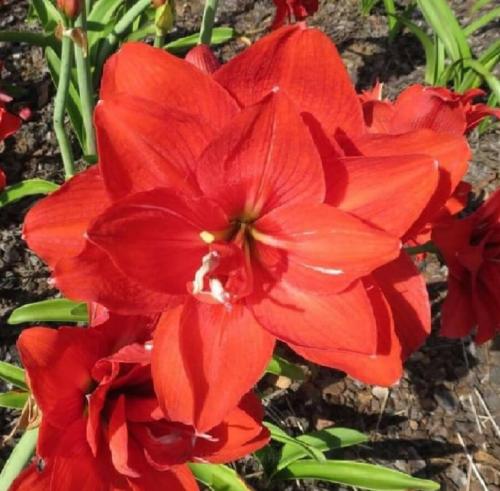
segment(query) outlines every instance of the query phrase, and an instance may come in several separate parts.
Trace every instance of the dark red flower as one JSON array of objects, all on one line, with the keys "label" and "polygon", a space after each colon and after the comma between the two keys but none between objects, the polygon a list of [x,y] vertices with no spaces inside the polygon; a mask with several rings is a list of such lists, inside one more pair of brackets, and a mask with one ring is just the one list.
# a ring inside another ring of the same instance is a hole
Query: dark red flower
[{"label": "dark red flower", "polygon": [[298,21],[304,20],[304,19],[313,14],[318,10],[319,4],[318,0],[272,0],[276,6],[276,13],[272,24],[271,29],[277,29],[287,22],[290,23],[294,17]]},{"label": "dark red flower", "polygon": [[434,228],[432,237],[442,252],[449,269],[448,284],[448,293],[441,310],[441,334],[450,337],[460,337],[468,335],[477,325],[476,342],[481,343],[491,339],[500,329],[500,190],[497,190],[476,212],[464,219],[452,219],[443,222]]},{"label": "dark red flower", "polygon": [[[35,463],[17,479],[11,490],[66,490],[81,489],[90,491],[167,489],[172,491],[197,490],[197,484],[185,463],[191,461],[225,462],[236,459],[265,445],[268,440],[268,432],[261,425],[263,411],[259,401],[252,393],[247,394],[237,406],[203,430],[175,419],[167,405],[159,406],[151,377],[151,321],[145,318],[112,316],[110,320],[94,328],[33,328],[23,331],[18,342],[18,347],[29,378],[29,382],[42,416]],[[189,410],[189,391],[181,392],[175,387],[176,403],[172,413],[181,414],[183,420],[193,420]],[[182,413],[183,402],[187,403]]]},{"label": "dark red flower", "polygon": [[[318,31],[299,26],[283,28],[259,41],[211,76],[183,61],[142,44],[127,44],[106,66],[96,118],[101,164],[78,176],[35,206],[26,219],[25,232],[29,245],[51,265],[58,286],[71,298],[95,301],[121,313],[159,312],[180,305],[163,316],[157,344],[180,353],[176,373],[189,379],[197,370],[205,373],[206,387],[217,387],[222,377],[229,388],[224,399],[229,408],[262,374],[277,336],[309,359],[348,371],[352,375],[370,382],[388,384],[400,377],[402,360],[422,342],[431,327],[426,285],[409,258],[400,251],[399,237],[403,237],[419,218],[438,184],[438,168],[467,160],[468,153],[463,138],[422,129],[400,136],[366,134],[361,105],[333,43]],[[207,373],[206,364],[215,357],[221,360],[220,368]],[[217,396],[192,389],[199,401]],[[159,374],[169,371],[159,360],[156,366]]]},{"label": "dark red flower", "polygon": [[57,6],[61,12],[63,12],[68,18],[72,19],[76,18],[79,14],[81,9],[81,0],[57,0]]}]

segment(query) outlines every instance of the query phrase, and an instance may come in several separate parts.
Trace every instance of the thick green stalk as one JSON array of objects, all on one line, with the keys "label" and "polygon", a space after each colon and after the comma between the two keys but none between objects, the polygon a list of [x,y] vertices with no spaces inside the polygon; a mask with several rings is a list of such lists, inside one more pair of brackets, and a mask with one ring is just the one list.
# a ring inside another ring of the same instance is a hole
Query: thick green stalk
[{"label": "thick green stalk", "polygon": [[412,247],[406,247],[403,249],[407,254],[411,255],[415,255],[425,253],[430,253],[439,254],[439,250],[433,242],[429,241],[424,244]]},{"label": "thick green stalk", "polygon": [[154,41],[154,47],[161,48],[165,43],[165,36],[161,34],[157,33],[155,36]]},{"label": "thick green stalk", "polygon": [[0,489],[7,490],[29,461],[34,453],[38,436],[38,428],[26,430],[18,442],[4,466],[0,475]]},{"label": "thick green stalk", "polygon": [[[84,153],[89,156],[95,156],[97,151],[96,146],[95,133],[93,124],[94,96],[92,80],[89,59],[85,51],[86,47],[81,46],[75,42],[74,44],[78,83],[82,112],[82,116],[85,133],[85,146]],[[83,36],[87,36],[86,27],[86,5],[82,4],[81,12],[75,23],[75,27],[82,30]]]},{"label": "thick green stalk", "polygon": [[127,31],[138,16],[142,14],[145,10],[151,6],[151,0],[138,0],[123,16],[117,23],[112,31],[107,37],[99,51],[95,70],[94,83],[98,85],[104,63],[116,48],[122,35]]},{"label": "thick green stalk", "polygon": [[64,123],[70,79],[71,69],[73,60],[72,51],[72,41],[65,33],[62,38],[61,61],[61,68],[59,76],[59,80],[55,99],[53,124],[56,136],[60,149],[64,167],[66,180],[73,176],[75,172],[74,167],[74,160],[70,142],[65,130]]},{"label": "thick green stalk", "polygon": [[218,0],[206,0],[200,32],[199,44],[204,44],[209,46],[211,44],[212,34],[214,24],[215,16],[218,4]]}]

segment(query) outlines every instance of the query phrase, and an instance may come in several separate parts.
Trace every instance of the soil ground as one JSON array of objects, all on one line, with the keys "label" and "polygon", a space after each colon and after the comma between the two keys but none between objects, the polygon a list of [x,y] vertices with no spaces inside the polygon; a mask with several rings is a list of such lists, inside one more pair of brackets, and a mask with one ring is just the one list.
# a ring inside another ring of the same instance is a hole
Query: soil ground
[{"label": "soil ground", "polygon": [[[334,425],[355,428],[367,433],[372,443],[339,453],[343,458],[368,460],[440,482],[443,490],[500,490],[500,341],[478,346],[471,340],[452,341],[433,334],[424,346],[408,360],[404,377],[397,385],[388,389],[364,385],[333,370],[307,366],[309,375],[304,383],[290,385],[268,376],[260,385],[269,419],[293,434]],[[387,95],[393,96],[410,83],[423,82],[424,54],[418,42],[408,34],[401,34],[392,44],[387,41],[387,21],[381,8],[366,17],[361,15],[358,0],[325,1],[310,23],[322,29],[335,41],[358,89],[369,88],[377,79],[384,82]],[[34,116],[15,137],[8,139],[0,150],[0,161],[10,184],[29,178],[39,177],[62,182],[61,164],[51,124],[51,98],[53,90],[41,49],[24,45],[0,43],[0,58],[5,64],[1,83],[16,96],[15,107],[30,106]],[[48,273],[42,262],[25,247],[20,231],[23,217],[35,200],[28,199],[0,210],[0,358],[9,361],[17,359],[14,344],[21,328],[6,325],[5,321],[11,311],[19,305],[48,298],[57,293],[47,284]],[[220,6],[217,24],[235,26],[239,37],[216,51],[223,60],[227,60],[268,30],[273,12],[272,1],[222,0]],[[470,141],[474,156],[467,179],[473,184],[473,202],[499,186],[500,175],[499,152],[499,129],[498,124],[480,137],[476,134],[471,135]],[[445,267],[430,259],[421,265],[429,284],[437,328],[439,305],[445,294]],[[197,31],[201,16],[201,1],[178,1],[178,22],[175,37]],[[0,29],[24,29],[28,3],[24,0],[6,0],[0,8]],[[265,490],[255,460],[249,458],[237,463],[236,467],[255,489]],[[473,39],[474,48],[478,53],[498,35],[498,22],[479,32]],[[331,484],[291,481],[277,488],[290,490],[344,489]],[[0,434],[6,435],[10,432],[16,416],[12,411],[0,410]],[[463,22],[467,22],[469,2],[457,1],[453,3]],[[10,452],[10,443],[0,449],[0,465]]]}]

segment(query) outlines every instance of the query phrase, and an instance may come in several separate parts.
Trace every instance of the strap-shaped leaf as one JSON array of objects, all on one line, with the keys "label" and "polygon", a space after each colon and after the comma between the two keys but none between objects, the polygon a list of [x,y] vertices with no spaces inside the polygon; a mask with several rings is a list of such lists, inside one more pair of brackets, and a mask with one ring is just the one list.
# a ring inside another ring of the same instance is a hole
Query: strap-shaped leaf
[{"label": "strap-shaped leaf", "polygon": [[298,366],[292,363],[281,357],[274,355],[266,368],[266,372],[279,376],[284,376],[289,378],[293,380],[304,380],[305,376],[303,370]]},{"label": "strap-shaped leaf", "polygon": [[[342,448],[359,444],[368,441],[367,436],[355,430],[347,428],[329,428],[323,430],[302,435],[296,438],[295,440],[319,451],[324,452],[338,448]],[[277,470],[281,470],[296,461],[308,455],[303,446],[298,445],[295,443],[287,443],[282,447],[280,461],[277,466]]]},{"label": "strap-shaped leaf", "polygon": [[0,393],[0,407],[22,410],[24,407],[29,397],[29,392],[23,391],[9,391],[4,393]]},{"label": "strap-shaped leaf", "polygon": [[[163,47],[173,54],[181,54],[186,52],[190,49],[197,45],[199,38],[199,32],[176,40],[174,40]],[[234,29],[229,27],[213,28],[211,45],[221,44],[230,40],[234,37]]]},{"label": "strap-shaped leaf", "polygon": [[0,378],[9,383],[19,388],[24,389],[28,388],[26,383],[24,370],[10,363],[0,361]]},{"label": "strap-shaped leaf", "polygon": [[248,491],[249,489],[234,470],[224,465],[190,463],[189,466],[196,479],[213,491]]},{"label": "strap-shaped leaf", "polygon": [[60,187],[55,183],[41,179],[29,179],[31,180],[26,180],[7,187],[0,194],[0,207],[7,205],[28,196],[43,194],[48,194],[58,189]]},{"label": "strap-shaped leaf", "polygon": [[88,322],[88,317],[87,304],[75,302],[62,298],[58,298],[24,305],[14,310],[11,314],[7,322],[13,325],[28,322]]},{"label": "strap-shaped leaf", "polygon": [[394,491],[417,490],[428,491],[438,490],[440,485],[432,481],[416,478],[406,474],[376,465],[349,461],[342,461],[330,460],[323,462],[307,461],[303,460],[295,462],[275,475],[273,480],[294,479],[317,479],[356,487],[364,489],[379,491]]}]

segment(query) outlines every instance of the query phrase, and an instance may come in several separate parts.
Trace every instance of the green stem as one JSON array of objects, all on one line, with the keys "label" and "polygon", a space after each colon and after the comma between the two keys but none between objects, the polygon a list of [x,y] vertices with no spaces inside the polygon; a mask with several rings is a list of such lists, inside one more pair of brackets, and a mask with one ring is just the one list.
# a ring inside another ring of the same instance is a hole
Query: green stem
[{"label": "green stem", "polygon": [[160,34],[156,34],[154,40],[154,47],[161,48],[162,48],[165,42],[165,36]]},{"label": "green stem", "polygon": [[4,466],[0,475],[0,489],[4,490],[8,490],[13,481],[14,481],[32,457],[35,449],[38,436],[38,428],[26,430],[18,442]]},{"label": "green stem", "polygon": [[212,34],[215,17],[216,12],[218,4],[218,0],[206,0],[205,5],[201,27],[200,31],[199,44],[204,44],[209,46],[211,44]]},{"label": "green stem", "polygon": [[408,254],[411,255],[415,255],[423,253],[430,253],[439,254],[439,250],[435,245],[435,244],[430,241],[426,243],[418,246],[412,247],[406,247],[402,250]]},{"label": "green stem", "polygon": [[39,46],[44,47],[50,46],[54,47],[56,44],[54,37],[51,35],[47,35],[39,33],[28,32],[14,31],[2,31],[0,34],[0,42],[27,43],[31,45]]},{"label": "green stem", "polygon": [[95,71],[94,84],[99,83],[104,63],[113,52],[118,44],[121,36],[128,30],[137,17],[143,13],[151,4],[151,0],[138,0],[126,13],[114,27],[113,31],[109,34],[100,50],[99,51]]},{"label": "green stem", "polygon": [[92,0],[85,0],[85,9],[87,13],[91,12],[92,6]]},{"label": "green stem", "polygon": [[[74,43],[75,54],[79,92],[81,103],[83,123],[86,137],[85,142],[86,147],[84,151],[86,155],[91,156],[96,155],[96,143],[93,123],[94,97],[91,73],[90,68],[89,59],[82,46]],[[86,36],[86,5],[82,4],[81,12],[75,23],[75,27],[79,28],[83,31],[83,35]]]},{"label": "green stem", "polygon": [[67,35],[63,35],[61,55],[61,67],[54,107],[54,112],[53,123],[56,136],[61,152],[65,173],[66,180],[74,175],[74,160],[70,142],[66,133],[64,125],[66,106],[70,81],[71,69],[73,60],[72,51],[72,41]]}]

